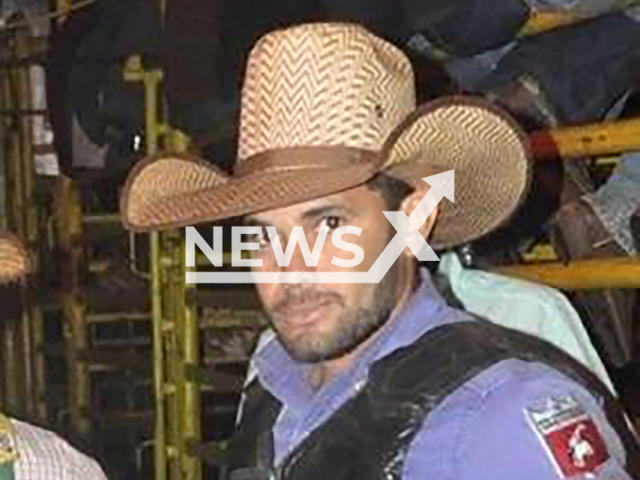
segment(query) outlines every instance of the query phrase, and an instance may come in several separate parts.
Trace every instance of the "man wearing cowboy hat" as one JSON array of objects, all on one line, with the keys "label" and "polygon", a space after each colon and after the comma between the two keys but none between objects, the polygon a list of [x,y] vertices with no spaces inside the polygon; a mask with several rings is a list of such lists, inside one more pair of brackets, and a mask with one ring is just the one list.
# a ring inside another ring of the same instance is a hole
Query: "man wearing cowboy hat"
[{"label": "man wearing cowboy hat", "polygon": [[[98,463],[73,448],[65,441],[53,433],[14,419],[9,419],[0,413],[0,480],[107,480]],[[18,239],[10,234],[0,231],[0,288],[6,283],[18,281],[24,276],[28,267],[26,253]],[[4,312],[0,308],[0,320]]]},{"label": "man wearing cowboy hat", "polygon": [[[197,224],[241,215],[249,225],[257,226],[254,272],[296,273],[299,283],[257,283],[257,290],[278,337],[253,355],[259,378],[247,391],[230,463],[231,478],[335,479],[403,478],[510,479],[605,478],[632,479],[630,460],[635,443],[606,388],[574,361],[537,339],[490,324],[448,305],[434,288],[428,273],[418,268],[417,257],[430,257],[420,238],[443,250],[479,237],[503,223],[527,193],[530,167],[526,139],[512,120],[480,99],[453,97],[415,108],[413,73],[405,54],[356,24],[311,24],[280,30],[263,37],[250,54],[243,89],[238,158],[233,175],[228,176],[203,161],[168,154],[143,161],[128,179],[122,199],[122,214],[127,227],[139,232]],[[344,226],[351,227],[347,237],[354,248],[348,253],[328,242],[312,266],[305,262],[302,248],[292,251],[289,262],[278,262],[274,240],[280,241],[281,252],[300,229],[312,247],[317,239]],[[401,243],[398,256],[380,282],[313,281],[318,273],[368,274],[389,245]],[[444,200],[434,211],[422,209],[443,194],[454,200],[453,194],[435,180],[438,173],[455,171],[455,202]]]}]

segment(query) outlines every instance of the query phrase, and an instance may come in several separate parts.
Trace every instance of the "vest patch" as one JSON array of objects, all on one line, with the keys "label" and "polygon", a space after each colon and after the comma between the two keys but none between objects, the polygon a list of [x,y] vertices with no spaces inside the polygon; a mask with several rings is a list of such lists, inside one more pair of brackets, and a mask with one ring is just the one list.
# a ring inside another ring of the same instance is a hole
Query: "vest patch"
[{"label": "vest patch", "polygon": [[548,454],[556,470],[562,478],[569,478],[585,474],[592,473],[609,459],[609,454],[605,443],[595,423],[578,402],[571,396],[549,398],[543,406],[538,408],[527,408],[527,415],[530,422]]}]

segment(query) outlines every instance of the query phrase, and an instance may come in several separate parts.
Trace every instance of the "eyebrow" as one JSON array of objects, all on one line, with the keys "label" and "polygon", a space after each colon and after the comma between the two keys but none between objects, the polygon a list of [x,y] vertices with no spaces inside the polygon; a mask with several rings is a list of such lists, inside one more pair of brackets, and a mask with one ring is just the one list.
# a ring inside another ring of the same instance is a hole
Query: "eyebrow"
[{"label": "eyebrow", "polygon": [[269,226],[271,225],[267,222],[261,221],[261,220],[253,216],[248,216],[243,218],[242,222],[244,226],[257,226],[264,227]]},{"label": "eyebrow", "polygon": [[330,216],[352,216],[356,213],[354,211],[343,205],[337,204],[330,204],[324,205],[305,211],[302,215],[302,219],[307,220],[314,219],[319,217]]},{"label": "eyebrow", "polygon": [[[301,214],[301,220],[306,221],[325,216],[342,216],[355,215],[355,211],[341,204],[328,204],[309,209]],[[246,226],[257,226],[262,227],[273,226],[270,222],[266,221],[254,216],[248,216],[243,219],[243,224]]]}]

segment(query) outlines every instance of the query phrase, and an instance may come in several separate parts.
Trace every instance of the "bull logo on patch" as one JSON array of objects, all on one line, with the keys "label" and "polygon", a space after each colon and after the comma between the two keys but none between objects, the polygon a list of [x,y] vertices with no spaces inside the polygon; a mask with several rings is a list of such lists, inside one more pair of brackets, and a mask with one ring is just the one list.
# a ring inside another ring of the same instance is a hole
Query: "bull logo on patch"
[{"label": "bull logo on patch", "polygon": [[587,464],[587,459],[594,454],[594,450],[591,444],[583,436],[586,430],[586,426],[583,424],[578,424],[569,441],[570,454],[574,465],[578,468],[584,468]]}]

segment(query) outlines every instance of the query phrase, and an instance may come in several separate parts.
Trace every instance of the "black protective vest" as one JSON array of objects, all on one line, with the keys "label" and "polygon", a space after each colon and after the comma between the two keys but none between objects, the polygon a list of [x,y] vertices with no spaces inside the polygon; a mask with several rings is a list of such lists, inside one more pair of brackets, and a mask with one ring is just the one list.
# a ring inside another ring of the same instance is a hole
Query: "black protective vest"
[{"label": "black protective vest", "polygon": [[[400,479],[405,455],[409,446],[428,415],[449,395],[469,380],[502,360],[518,359],[546,364],[565,374],[603,400],[603,407],[612,426],[616,429],[627,449],[628,463],[637,456],[637,445],[625,422],[622,412],[615,399],[592,372],[549,343],[534,337],[481,320],[474,322],[462,322],[445,325],[431,330],[411,345],[398,350],[372,364],[367,385],[332,415],[327,421],[311,433],[277,468],[273,467],[273,446],[271,429],[282,405],[256,382],[248,390],[243,417],[233,441],[231,451],[230,480],[266,480],[271,478],[286,480],[385,480]],[[630,473],[638,471],[628,465]]]}]

